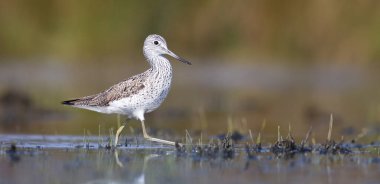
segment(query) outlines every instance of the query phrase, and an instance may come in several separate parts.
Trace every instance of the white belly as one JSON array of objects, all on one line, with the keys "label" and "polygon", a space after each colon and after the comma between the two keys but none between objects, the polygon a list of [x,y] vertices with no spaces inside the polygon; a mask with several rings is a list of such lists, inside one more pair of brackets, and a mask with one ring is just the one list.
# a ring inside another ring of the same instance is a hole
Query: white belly
[{"label": "white belly", "polygon": [[107,108],[110,113],[114,113],[126,115],[130,117],[131,118],[141,119],[140,117],[136,117],[136,112],[140,112],[145,113],[151,112],[159,107],[166,97],[168,93],[169,89],[169,88],[170,87],[159,90],[153,90],[150,88],[145,89],[141,91],[141,92],[130,97],[124,98],[111,102]]}]

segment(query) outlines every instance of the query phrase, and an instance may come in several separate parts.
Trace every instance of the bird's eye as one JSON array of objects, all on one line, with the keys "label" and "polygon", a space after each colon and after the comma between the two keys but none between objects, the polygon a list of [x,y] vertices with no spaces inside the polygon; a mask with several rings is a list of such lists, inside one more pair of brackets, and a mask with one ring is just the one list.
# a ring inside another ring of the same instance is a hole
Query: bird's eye
[{"label": "bird's eye", "polygon": [[154,41],[154,44],[157,45],[160,43],[158,41]]}]

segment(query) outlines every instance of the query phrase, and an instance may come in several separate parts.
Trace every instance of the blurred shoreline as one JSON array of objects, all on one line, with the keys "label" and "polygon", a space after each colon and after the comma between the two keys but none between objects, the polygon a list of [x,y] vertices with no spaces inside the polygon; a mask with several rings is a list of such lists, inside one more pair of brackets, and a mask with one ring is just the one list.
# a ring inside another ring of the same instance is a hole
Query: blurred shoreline
[{"label": "blurred shoreline", "polygon": [[[293,66],[268,63],[237,64],[232,61],[228,63],[223,61],[219,64],[197,60],[193,66],[189,67],[173,61],[174,74],[173,87],[167,100],[160,109],[148,116],[152,128],[158,127],[181,132],[185,129],[201,131],[206,128],[211,133],[223,132],[226,128],[228,118],[232,116],[234,123],[241,124],[241,119],[248,119],[247,128],[258,129],[265,118],[273,124],[273,131],[277,124],[286,127],[290,123],[305,130],[312,126],[316,129],[325,129],[331,112],[336,118],[336,126],[342,129],[353,127],[359,131],[364,127],[376,125],[380,120],[378,100],[380,102],[378,81],[380,73],[376,67],[337,64],[308,66]],[[55,111],[66,112],[70,115],[75,115],[75,118],[63,119],[68,123],[59,123],[58,127],[63,126],[63,133],[79,133],[83,131],[73,129],[73,127],[89,129],[96,133],[97,125],[104,121],[112,123],[103,125],[107,128],[116,124],[114,115],[101,115],[76,109],[68,109],[58,103],[65,99],[78,97],[98,92],[128,77],[145,70],[147,66],[142,60],[139,64],[112,62],[94,65],[56,62],[34,63],[26,62],[0,63],[0,83],[5,84],[0,89],[0,94],[9,89],[14,89],[22,91],[30,96],[36,106]],[[47,126],[47,132],[57,128],[56,123],[41,123]],[[202,124],[202,113],[207,120],[207,125]],[[139,128],[137,124],[133,127]],[[32,128],[27,128],[35,132]]]}]

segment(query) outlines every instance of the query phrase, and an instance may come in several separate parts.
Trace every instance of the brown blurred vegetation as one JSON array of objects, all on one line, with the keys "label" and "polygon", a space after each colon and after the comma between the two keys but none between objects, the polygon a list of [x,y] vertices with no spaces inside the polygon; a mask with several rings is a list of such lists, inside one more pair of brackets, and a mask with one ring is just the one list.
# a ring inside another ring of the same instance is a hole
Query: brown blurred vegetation
[{"label": "brown blurred vegetation", "polygon": [[0,53],[1,61],[8,61],[4,58],[33,58],[44,57],[65,58],[69,61],[78,61],[84,58],[89,60],[95,58],[126,58],[141,57],[142,40],[150,33],[162,34],[168,41],[170,47],[176,48],[177,52],[181,53],[185,51],[194,58],[207,57],[215,57],[238,58],[242,61],[252,58],[267,58],[281,62],[331,62],[370,63],[377,62],[380,58],[380,1],[372,0],[361,1],[357,0],[343,1],[320,0],[304,1],[300,0],[288,1],[275,0],[271,1],[260,0],[250,1],[222,1],[218,0],[190,1],[105,1],[46,0],[26,1],[19,0],[9,1],[2,0],[0,4]]}]

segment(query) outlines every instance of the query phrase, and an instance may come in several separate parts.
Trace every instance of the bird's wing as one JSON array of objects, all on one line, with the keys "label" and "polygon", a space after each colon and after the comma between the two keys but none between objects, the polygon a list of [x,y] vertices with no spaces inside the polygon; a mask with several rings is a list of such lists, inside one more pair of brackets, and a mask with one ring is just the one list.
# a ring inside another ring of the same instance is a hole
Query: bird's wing
[{"label": "bird's wing", "polygon": [[72,100],[70,100],[62,102],[64,104],[68,105],[91,106],[108,106],[110,102],[123,98],[129,97],[138,93],[145,87],[144,83],[147,79],[147,77],[146,73],[142,73],[131,77],[126,80],[112,86],[108,89],[98,94],[88,96]]}]

